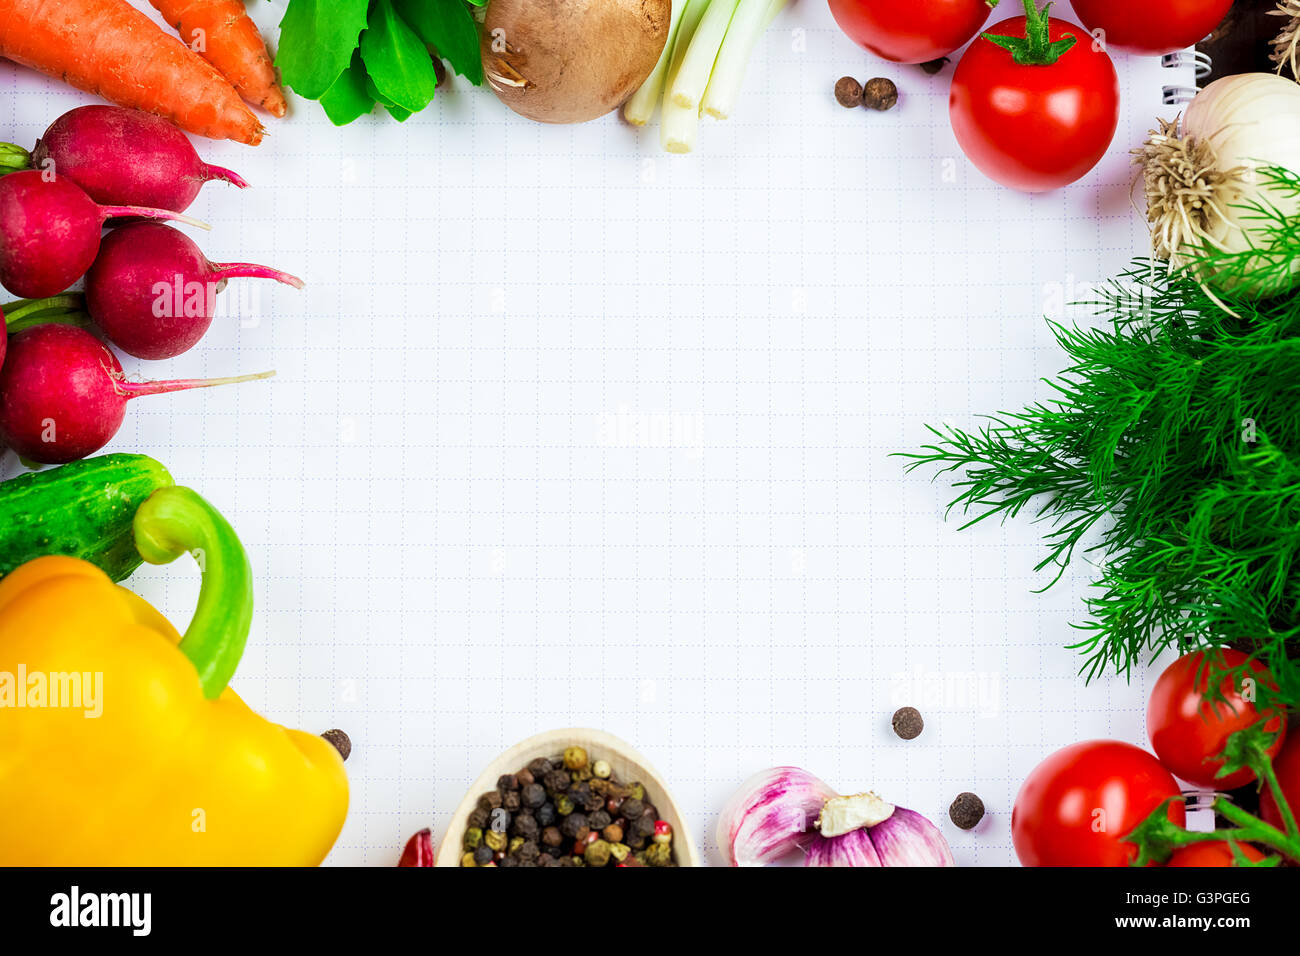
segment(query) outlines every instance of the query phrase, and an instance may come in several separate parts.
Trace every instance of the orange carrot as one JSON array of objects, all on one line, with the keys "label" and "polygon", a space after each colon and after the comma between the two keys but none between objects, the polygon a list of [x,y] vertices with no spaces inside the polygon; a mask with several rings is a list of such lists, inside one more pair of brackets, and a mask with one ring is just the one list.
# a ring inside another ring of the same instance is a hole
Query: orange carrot
[{"label": "orange carrot", "polygon": [[265,43],[252,19],[247,15],[243,0],[149,0],[152,4],[179,33],[183,42],[214,66],[235,88],[247,102],[261,107],[277,117],[284,117],[287,105]]},{"label": "orange carrot", "polygon": [[0,55],[121,105],[159,114],[187,131],[216,139],[232,139],[256,146],[264,132],[257,118],[221,74],[125,0],[0,0]]}]

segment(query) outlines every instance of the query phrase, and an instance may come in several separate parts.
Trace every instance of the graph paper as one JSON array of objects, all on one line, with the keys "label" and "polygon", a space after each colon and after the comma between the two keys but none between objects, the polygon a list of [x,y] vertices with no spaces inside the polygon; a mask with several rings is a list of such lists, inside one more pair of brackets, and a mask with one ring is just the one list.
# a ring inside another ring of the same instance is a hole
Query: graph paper
[{"label": "graph paper", "polygon": [[[635,131],[614,116],[576,127],[527,123],[459,78],[405,125],[379,114],[340,130],[300,99],[258,149],[199,141],[204,159],[240,170],[253,189],[209,185],[191,211],[215,227],[196,237],[210,259],[264,262],[304,277],[305,291],[244,279],[231,282],[209,335],[188,355],[163,363],[126,362],[127,372],[153,379],[277,370],[275,380],[134,401],[110,451],[149,453],[220,508],[242,536],[256,571],[257,615],[234,687],[256,710],[285,725],[352,736],[350,817],[328,863],[392,866],[411,832],[432,825],[438,838],[469,784],[496,753],[538,730],[595,726],[625,737],[664,774],[709,859],[720,861],[713,830],[724,801],[751,772],[779,763],[804,766],[844,793],[871,789],[938,822],[961,865],[1013,864],[1009,825],[1015,792],[1029,769],[1056,747],[1098,736],[1143,742],[1147,673],[1083,684],[1071,624],[1082,621],[1086,566],[1040,595],[1041,532],[1023,521],[960,532],[943,510],[952,491],[890,457],[926,441],[925,424],[974,425],[978,415],[1048,397],[1042,378],[1063,367],[1043,318],[1090,320],[1070,305],[1147,248],[1145,227],[1131,205],[1129,152],[1162,114],[1160,86],[1191,79],[1152,60],[1116,55],[1124,98],[1120,128],[1108,157],[1080,183],[1049,195],[1019,196],[988,181],[961,156],[946,118],[951,66],[937,76],[875,60],[840,34],[822,2],[802,0],[777,19],[756,51],[734,119],[704,123],[696,154],[662,154],[654,126]],[[30,145],[56,115],[94,99],[8,64],[0,64],[2,138]],[[140,570],[129,583],[183,627],[194,607],[198,569],[180,565]],[[843,75],[893,77],[901,97],[890,113],[841,109],[831,87]],[[947,804],[967,789],[982,795],[989,816],[969,834],[947,822]],[[922,710],[925,733],[908,743],[891,734],[890,714],[905,703]],[[283,4],[250,5],[271,40]]]}]

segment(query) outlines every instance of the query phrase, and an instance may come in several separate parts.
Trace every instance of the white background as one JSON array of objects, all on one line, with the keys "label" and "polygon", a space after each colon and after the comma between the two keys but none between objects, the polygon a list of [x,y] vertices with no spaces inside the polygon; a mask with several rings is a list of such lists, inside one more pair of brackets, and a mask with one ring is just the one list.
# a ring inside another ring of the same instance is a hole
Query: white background
[{"label": "white background", "polygon": [[[624,736],[664,773],[712,860],[716,812],[754,770],[782,762],[805,767],[846,792],[870,788],[939,822],[962,865],[1013,864],[1008,822],[1017,785],[1054,748],[1095,736],[1143,742],[1146,675],[1083,685],[1071,643],[1087,568],[1039,596],[1040,534],[1025,521],[962,532],[942,515],[951,491],[889,456],[925,442],[924,423],[976,424],[978,415],[1049,397],[1040,379],[1063,365],[1042,318],[1079,296],[1145,250],[1145,227],[1130,206],[1128,155],[1160,112],[1160,86],[1188,76],[1119,54],[1124,115],[1110,156],[1077,186],[1033,199],[994,186],[963,160],[946,120],[950,68],[937,77],[877,61],[842,37],[821,0],[803,0],[774,23],[751,64],[737,117],[705,125],[696,155],[661,154],[655,128],[637,132],[613,116],[578,128],[531,125],[458,78],[430,109],[400,126],[381,113],[340,131],[301,99],[258,148],[198,142],[204,158],[240,170],[255,189],[209,185],[191,211],[216,227],[198,239],[213,260],[259,260],[305,277],[306,292],[244,279],[224,292],[225,311],[200,346],[174,362],[125,364],[148,379],[278,370],[274,381],[135,401],[111,450],[150,453],[221,508],[242,535],[258,573],[258,614],[235,687],[254,707],[283,724],[351,734],[352,810],[331,863],[392,865],[409,833],[431,824],[438,836],[471,781],[495,753],[540,729],[587,724]],[[0,63],[0,132],[27,146],[64,110],[95,99]],[[193,607],[197,570],[144,568],[131,582],[183,628]],[[839,109],[830,90],[842,74],[894,77],[902,99],[888,115]],[[990,815],[973,834],[952,828],[945,807],[963,789],[982,795]],[[888,717],[902,703],[921,708],[927,729],[912,743],[893,737]],[[282,4],[251,4],[273,40]]]}]

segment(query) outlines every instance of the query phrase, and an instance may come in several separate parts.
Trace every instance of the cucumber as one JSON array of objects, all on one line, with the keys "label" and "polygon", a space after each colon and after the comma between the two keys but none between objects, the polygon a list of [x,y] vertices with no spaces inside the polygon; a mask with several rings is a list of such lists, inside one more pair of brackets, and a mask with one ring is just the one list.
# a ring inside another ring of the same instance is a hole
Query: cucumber
[{"label": "cucumber", "polygon": [[115,454],[78,461],[45,471],[31,473],[0,483],[0,577],[38,556],[55,555],[78,557],[102,568],[115,582],[126,578],[143,562],[134,545],[132,522],[137,509],[155,490],[175,484],[171,476],[161,463],[142,455]]}]

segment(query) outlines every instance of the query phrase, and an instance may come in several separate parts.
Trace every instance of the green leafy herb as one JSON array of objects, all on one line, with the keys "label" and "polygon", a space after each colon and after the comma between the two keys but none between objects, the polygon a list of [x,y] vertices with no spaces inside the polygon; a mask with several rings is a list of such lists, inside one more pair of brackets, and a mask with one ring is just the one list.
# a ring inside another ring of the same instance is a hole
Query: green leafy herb
[{"label": "green leafy herb", "polygon": [[281,40],[276,62],[281,71],[283,81],[301,95],[311,99],[320,99],[348,66],[361,33],[366,28],[369,0],[291,0],[281,21]]},{"label": "green leafy herb", "polygon": [[486,0],[290,0],[281,24],[280,50],[276,60],[286,84],[303,96],[320,101],[332,123],[343,126],[369,113],[377,103],[401,122],[423,109],[433,100],[437,81],[431,56],[445,57],[455,70],[476,86],[483,80],[479,50],[478,29],[472,10]]},{"label": "green leafy herb", "polygon": [[[1026,513],[1043,523],[1047,553],[1037,569],[1055,568],[1053,584],[1072,560],[1086,554],[1098,568],[1079,644],[1088,678],[1112,669],[1126,675],[1136,663],[1168,647],[1236,646],[1264,660],[1278,680],[1277,696],[1291,706],[1300,699],[1300,615],[1300,295],[1294,291],[1267,301],[1210,292],[1195,278],[1201,274],[1257,275],[1300,257],[1300,222],[1265,207],[1251,207],[1269,254],[1203,251],[1182,270],[1140,262],[1098,294],[1099,328],[1052,326],[1057,340],[1073,363],[1050,383],[1057,396],[1018,412],[996,414],[979,430],[931,429],[938,441],[911,455],[908,470],[929,466],[952,477],[958,495],[948,506],[970,516],[963,528],[991,517],[1004,519]],[[1300,196],[1300,177],[1286,170],[1261,170],[1281,195]]]}]

